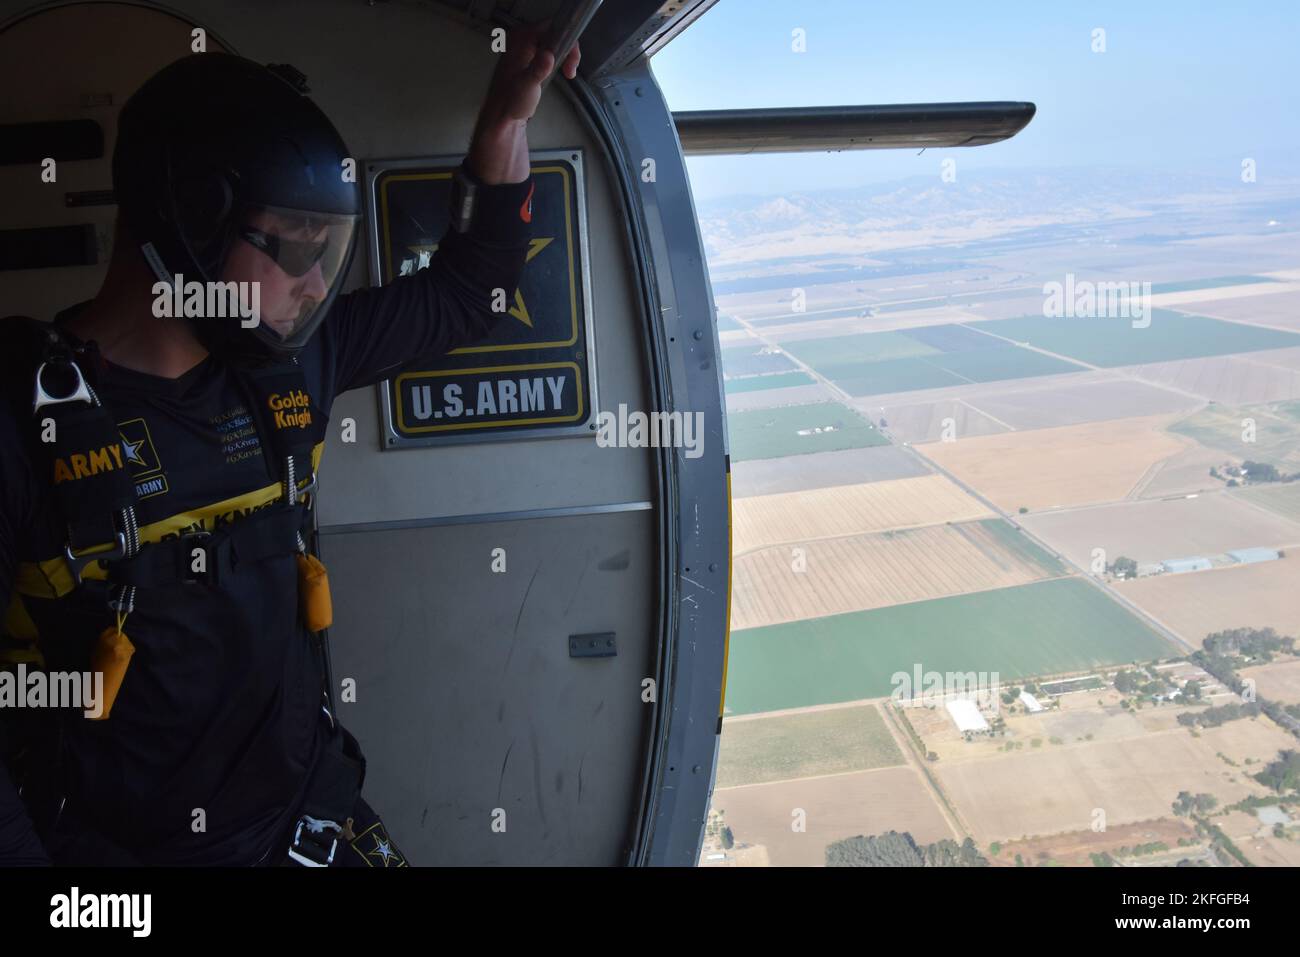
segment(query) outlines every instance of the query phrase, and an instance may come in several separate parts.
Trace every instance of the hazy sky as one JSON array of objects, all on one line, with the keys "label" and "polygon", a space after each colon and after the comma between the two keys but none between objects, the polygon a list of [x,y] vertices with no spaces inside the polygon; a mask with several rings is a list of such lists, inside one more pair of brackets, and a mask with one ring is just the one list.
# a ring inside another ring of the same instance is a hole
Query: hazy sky
[{"label": "hazy sky", "polygon": [[[746,192],[777,193],[799,186],[843,186],[937,172],[942,158],[953,155],[961,169],[1102,164],[1216,172],[1238,179],[1243,157],[1255,158],[1259,178],[1300,172],[1300,2],[1293,0],[1248,3],[1153,0],[1077,3],[1012,1],[987,4],[938,0],[917,3],[811,0],[795,5],[768,0],[722,0],[653,60],[653,69],[673,110],[778,106],[1005,100],[1035,101],[1039,113],[1027,128],[1011,141],[973,149],[823,153],[689,159],[696,199]],[[791,32],[797,27],[806,30],[807,53],[791,52]],[[1092,53],[1093,29],[1105,29],[1106,53]]]}]

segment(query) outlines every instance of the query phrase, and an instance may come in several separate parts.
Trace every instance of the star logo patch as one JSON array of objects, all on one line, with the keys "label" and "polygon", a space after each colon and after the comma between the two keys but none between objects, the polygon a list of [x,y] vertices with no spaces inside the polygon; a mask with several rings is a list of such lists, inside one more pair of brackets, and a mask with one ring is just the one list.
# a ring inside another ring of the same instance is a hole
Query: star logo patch
[{"label": "star logo patch", "polygon": [[404,867],[408,865],[400,852],[391,841],[381,821],[377,822],[356,837],[351,843],[352,849],[361,856],[369,867]]}]

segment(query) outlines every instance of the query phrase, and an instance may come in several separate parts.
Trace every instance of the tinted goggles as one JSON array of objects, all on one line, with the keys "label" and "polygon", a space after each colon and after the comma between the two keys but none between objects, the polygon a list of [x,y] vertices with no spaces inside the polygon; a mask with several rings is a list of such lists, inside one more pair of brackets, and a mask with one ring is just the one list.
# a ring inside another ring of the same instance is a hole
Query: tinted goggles
[{"label": "tinted goggles", "polygon": [[310,271],[325,255],[329,247],[328,236],[324,241],[317,243],[286,239],[251,227],[246,226],[239,229],[239,235],[268,256],[287,274],[294,277],[301,277]]}]

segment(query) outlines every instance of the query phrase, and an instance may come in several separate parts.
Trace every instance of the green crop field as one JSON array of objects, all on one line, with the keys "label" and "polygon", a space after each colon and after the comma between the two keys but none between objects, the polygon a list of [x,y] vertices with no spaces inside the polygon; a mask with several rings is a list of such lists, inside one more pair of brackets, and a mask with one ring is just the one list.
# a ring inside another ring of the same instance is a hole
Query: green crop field
[{"label": "green crop field", "polygon": [[741,714],[887,696],[893,691],[892,676],[899,672],[911,675],[918,664],[923,672],[984,672],[1003,681],[1166,656],[1176,649],[1096,587],[1075,577],[734,632],[730,638],[726,698],[727,712]]},{"label": "green crop field", "polygon": [[870,362],[931,354],[938,350],[902,332],[889,331],[783,342],[782,348],[804,362],[815,367],[825,364],[860,362]]},{"label": "green crop field", "polygon": [[735,462],[757,459],[767,459],[807,453],[887,445],[889,441],[877,429],[848,407],[832,402],[736,412],[727,415],[731,460]]},{"label": "green crop field", "polygon": [[963,380],[974,382],[989,382],[1071,372],[1080,372],[1085,370],[1076,364],[1037,352],[994,342],[986,347],[942,354],[928,359]]},{"label": "green crop field", "polygon": [[1269,463],[1286,472],[1300,471],[1300,402],[1293,401],[1254,406],[1234,407],[1215,404],[1205,407],[1168,427],[1168,431],[1189,437],[1209,448],[1224,452],[1234,458]]},{"label": "green crop field", "polygon": [[875,704],[813,712],[724,722],[720,745],[716,787],[726,787],[899,765],[905,760]]},{"label": "green crop field", "polygon": [[1300,335],[1266,328],[1177,313],[1169,310],[1153,309],[1148,326],[1134,328],[1134,318],[1048,318],[1041,315],[970,323],[971,327],[1101,367],[1111,367],[1300,346]]},{"label": "green crop field", "polygon": [[925,358],[911,357],[873,362],[839,363],[814,366],[817,372],[854,397],[958,385],[963,381]]},{"label": "green crop field", "polygon": [[796,366],[788,357],[778,352],[762,352],[766,345],[754,339],[750,344],[728,346],[721,349],[721,363],[724,373],[731,376],[743,376],[795,370]]},{"label": "green crop field", "polygon": [[[1023,532],[1006,520],[997,518],[978,521],[974,524],[985,530],[1003,547],[1014,556],[1035,566],[1043,573],[1044,577],[1054,577],[1066,574],[1067,568],[1058,558],[1038,545]],[[965,525],[959,524],[954,526],[959,532]]]},{"label": "green crop field", "polygon": [[813,377],[802,371],[795,371],[773,374],[753,376],[725,380],[724,387],[727,394],[733,394],[811,384],[816,381]]},{"label": "green crop field", "polygon": [[855,397],[967,384],[973,382],[988,382],[1083,371],[1083,367],[1064,360],[984,337],[990,342],[989,346],[872,362],[813,364],[818,372]]}]

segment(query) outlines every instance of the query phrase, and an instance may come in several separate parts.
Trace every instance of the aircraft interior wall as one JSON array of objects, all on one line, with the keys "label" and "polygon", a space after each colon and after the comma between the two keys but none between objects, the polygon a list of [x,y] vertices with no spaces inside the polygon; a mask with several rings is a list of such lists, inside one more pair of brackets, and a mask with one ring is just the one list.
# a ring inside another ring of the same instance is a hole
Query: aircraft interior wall
[{"label": "aircraft interior wall", "polygon": [[[355,681],[355,701],[339,702],[340,719],[359,737],[369,763],[366,792],[413,863],[624,863],[633,836],[651,713],[641,694],[643,677],[654,674],[659,558],[654,449],[599,448],[592,434],[384,450],[378,390],[366,387],[337,400],[321,465],[318,520],[334,598],[333,659],[335,679]],[[307,75],[313,98],[337,125],[361,165],[372,159],[442,157],[464,153],[495,59],[483,28],[462,24],[430,4],[317,0],[305,16],[301,3],[183,0],[166,8],[210,31],[210,43],[262,62],[288,62]],[[559,82],[549,87],[528,130],[531,150],[580,150],[584,174],[594,371],[601,409],[651,409],[641,313],[619,194],[596,138]],[[5,214],[4,228],[93,222],[100,264],[0,274],[10,310],[46,315],[94,294],[107,259],[113,207],[73,209],[47,202]],[[127,70],[97,115],[110,138],[117,106],[154,68],[188,53],[188,27],[77,39],[88,47],[112,43],[113,62],[153,63],[149,69]],[[106,161],[66,164],[66,191],[110,188]],[[69,81],[35,121],[86,116],[77,83]],[[613,634],[614,656],[573,655],[571,635]],[[369,242],[354,260],[347,289],[371,284]],[[0,0],[0,24],[31,5]],[[344,420],[355,420],[355,443],[340,438]],[[139,44],[139,61],[125,55]]]}]

